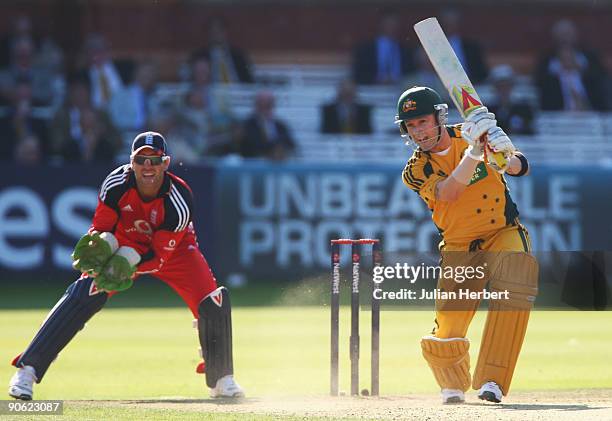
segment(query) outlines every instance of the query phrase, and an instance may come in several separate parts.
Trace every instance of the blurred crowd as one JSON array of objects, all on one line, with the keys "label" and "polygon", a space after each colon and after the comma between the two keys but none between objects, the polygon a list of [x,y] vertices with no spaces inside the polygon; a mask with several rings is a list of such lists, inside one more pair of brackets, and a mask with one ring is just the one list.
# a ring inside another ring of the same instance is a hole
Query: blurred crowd
[{"label": "blurred crowd", "polygon": [[[204,157],[240,156],[281,160],[291,156],[297,147],[290,127],[275,115],[275,96],[263,87],[254,97],[251,115],[245,119],[235,116],[220,86],[237,83],[249,84],[257,82],[247,53],[231,44],[228,38],[226,21],[214,19],[209,23],[207,45],[191,53],[182,74],[184,87],[178,97],[170,99],[159,94],[160,86],[158,63],[148,60],[117,59],[110,44],[103,34],[93,33],[87,36],[75,62],[67,63],[61,46],[51,39],[38,37],[29,16],[17,16],[9,31],[0,37],[0,138],[3,144],[0,160],[24,163],[114,161],[125,152],[134,134],[146,129],[161,132],[169,139],[175,160],[193,164]],[[495,98],[487,104],[496,114],[500,125],[509,133],[532,134],[534,114],[540,110],[605,111],[611,107],[610,81],[599,54],[581,43],[576,26],[569,20],[559,20],[551,29],[551,50],[542,52],[530,77],[538,92],[539,107],[518,99],[513,95],[517,76],[510,65],[501,65],[489,69],[482,44],[462,35],[458,11],[449,10],[439,17],[452,45],[473,83],[489,83],[494,88]],[[358,101],[356,85],[390,85],[404,88],[413,85],[428,85],[443,93],[443,88],[422,49],[404,43],[402,33],[405,29],[395,13],[382,13],[377,36],[354,47],[350,77],[339,81],[335,99],[320,106],[320,133],[371,134],[372,106]]]}]

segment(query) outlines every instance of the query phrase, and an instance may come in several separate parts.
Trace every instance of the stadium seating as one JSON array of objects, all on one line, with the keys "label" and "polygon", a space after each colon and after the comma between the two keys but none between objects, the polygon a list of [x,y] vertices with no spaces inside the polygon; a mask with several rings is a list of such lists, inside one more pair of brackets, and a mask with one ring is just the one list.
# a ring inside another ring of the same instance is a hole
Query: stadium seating
[{"label": "stadium seating", "polygon": [[[272,92],[276,99],[276,115],[288,124],[298,145],[296,159],[308,161],[336,161],[375,162],[404,161],[410,152],[398,134],[394,123],[395,105],[400,88],[396,86],[358,86],[358,101],[372,106],[372,121],[373,135],[320,135],[320,106],[334,99],[338,82],[348,76],[346,66],[339,64],[260,64],[256,69],[258,84],[217,86],[226,100],[228,108],[237,119],[244,119],[252,112],[254,99],[258,91],[265,90]],[[537,133],[533,136],[513,136],[514,142],[535,162],[573,165],[600,163],[612,165],[612,113],[582,112],[577,113],[559,112],[540,112],[533,123]],[[164,83],[159,86],[156,95],[158,102],[177,105],[188,87],[187,83]],[[527,77],[519,77],[514,94],[518,98],[537,106],[537,92]],[[482,84],[477,89],[485,103],[494,95],[492,85]],[[459,115],[451,106],[448,119],[452,123],[462,121]],[[53,113],[51,109],[37,109],[36,114],[44,118],[51,118]],[[130,132],[123,135],[127,146],[134,134]],[[0,116],[6,110],[0,109]]]}]

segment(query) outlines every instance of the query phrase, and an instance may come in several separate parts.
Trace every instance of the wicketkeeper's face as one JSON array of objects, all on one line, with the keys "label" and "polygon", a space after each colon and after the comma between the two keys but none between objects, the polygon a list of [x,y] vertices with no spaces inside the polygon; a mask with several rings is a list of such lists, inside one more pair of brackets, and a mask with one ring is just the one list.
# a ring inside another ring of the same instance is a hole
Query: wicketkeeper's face
[{"label": "wicketkeeper's face", "polygon": [[170,161],[170,156],[161,156],[154,150],[150,148],[146,148],[141,150],[131,158],[131,164],[137,181],[142,185],[151,185],[162,184],[164,173],[168,168]]}]

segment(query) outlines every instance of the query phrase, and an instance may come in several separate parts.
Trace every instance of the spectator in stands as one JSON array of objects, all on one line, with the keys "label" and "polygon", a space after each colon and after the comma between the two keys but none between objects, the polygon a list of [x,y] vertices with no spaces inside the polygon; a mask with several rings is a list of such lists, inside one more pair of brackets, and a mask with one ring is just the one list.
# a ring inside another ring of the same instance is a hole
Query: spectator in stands
[{"label": "spectator in stands", "polygon": [[571,21],[564,19],[555,23],[552,29],[552,35],[554,46],[552,50],[544,53],[537,67],[535,79],[540,95],[541,106],[542,110],[557,110],[578,111],[591,110],[602,111],[607,109],[606,90],[606,82],[607,76],[598,54],[579,44],[577,29]]},{"label": "spectator in stands", "polygon": [[386,12],[381,16],[379,32],[375,39],[358,46],[353,52],[352,75],[357,84],[392,84],[399,83],[404,76],[413,70],[413,53],[411,49],[402,43],[403,31],[399,17],[396,13]]},{"label": "spectator in stands", "polygon": [[121,148],[121,137],[113,125],[106,111],[94,108],[90,95],[90,88],[87,78],[81,75],[76,75],[69,81],[68,94],[66,104],[57,113],[52,123],[51,131],[54,154],[66,161],[105,162],[112,162]]},{"label": "spectator in stands", "polygon": [[241,148],[242,155],[245,157],[263,157],[276,160],[281,160],[286,158],[295,150],[295,145],[288,127],[274,116],[274,96],[269,91],[262,91],[257,94],[255,100],[255,106],[253,115],[244,122],[243,129],[244,136]]},{"label": "spectator in stands", "polygon": [[216,17],[209,22],[208,29],[208,46],[196,51],[192,56],[192,60],[202,57],[208,58],[211,66],[212,80],[215,83],[253,83],[252,66],[245,52],[229,43],[226,23],[223,19]]},{"label": "spectator in stands", "polygon": [[517,101],[512,95],[515,83],[515,76],[512,67],[508,65],[499,65],[492,69],[490,73],[490,79],[495,91],[495,97],[487,102],[488,109],[495,114],[498,126],[502,128],[507,134],[534,134],[533,125],[534,111],[530,104],[524,101]]},{"label": "spectator in stands", "polygon": [[109,105],[109,110],[113,123],[119,130],[140,132],[145,131],[149,120],[149,117],[156,105],[154,96],[157,88],[158,74],[157,66],[153,62],[145,61],[138,65],[135,72],[134,82],[123,89],[120,89],[112,98]]},{"label": "spectator in stands", "polygon": [[11,31],[4,35],[0,41],[0,67],[7,67],[11,61],[11,55],[12,45],[19,39],[26,38],[34,40],[34,36],[32,28],[32,23],[30,17],[26,15],[19,15],[14,18],[11,23]]},{"label": "spectator in stands", "polygon": [[119,71],[118,65],[112,60],[110,48],[106,39],[100,34],[90,34],[87,39],[85,45],[85,51],[87,59],[87,67],[85,70],[89,78],[89,83],[91,91],[91,97],[94,107],[98,109],[106,109],[112,97],[123,88],[124,83]]},{"label": "spectator in stands", "polygon": [[17,79],[27,78],[31,81],[32,98],[42,105],[52,105],[54,99],[63,94],[63,85],[62,76],[59,72],[58,68],[49,67],[36,62],[34,42],[30,37],[22,37],[13,40],[11,47],[11,57],[9,66],[0,71],[0,91],[5,100],[10,98],[13,94],[12,91],[17,83]]},{"label": "spectator in stands", "polygon": [[321,133],[337,134],[341,133],[350,134],[369,134],[372,132],[371,123],[371,106],[356,102],[356,91],[354,83],[350,79],[345,79],[339,84],[335,101],[324,105],[321,110],[322,114],[322,118]]},{"label": "spectator in stands", "polygon": [[[468,76],[473,84],[482,83],[488,76],[488,69],[481,45],[477,42],[466,37],[461,32],[462,28],[466,27],[466,22],[462,17],[458,9],[448,8],[441,14],[441,25],[445,32],[451,45]],[[476,25],[477,22],[470,22]]]},{"label": "spectator in stands", "polygon": [[181,117],[194,129],[195,135],[198,140],[197,150],[199,154],[205,154],[212,147],[216,145],[226,143],[230,141],[234,119],[226,108],[221,108],[212,100],[208,100],[197,90],[191,90],[185,95],[183,104],[181,110]]},{"label": "spectator in stands", "polygon": [[213,144],[209,148],[206,152],[206,156],[217,157],[240,157],[242,150],[242,144],[244,137],[244,130],[242,122],[234,120],[230,127],[229,137],[227,141]]},{"label": "spectator in stands", "polygon": [[40,142],[36,136],[32,135],[28,135],[20,140],[15,147],[14,158],[14,162],[18,164],[31,166],[39,164],[42,162],[42,152]]},{"label": "spectator in stands", "polygon": [[201,56],[194,59],[191,64],[191,78],[189,87],[189,91],[200,96],[202,102],[215,111],[221,111],[228,112],[228,100],[223,94],[223,89],[215,89],[219,86],[212,83],[210,61],[205,56]]},{"label": "spectator in stands", "polygon": [[2,150],[1,155],[3,159],[12,159],[14,155],[16,145],[23,139],[30,136],[34,136],[40,139],[43,155],[49,151],[49,143],[47,137],[47,122],[40,108],[41,104],[32,98],[32,88],[30,79],[24,75],[19,75],[15,82],[16,84],[12,92],[12,96],[4,114],[0,119],[0,138],[2,141]]},{"label": "spectator in stands", "polygon": [[167,102],[163,102],[151,118],[151,127],[153,131],[163,134],[166,139],[172,146],[172,165],[180,165],[184,163],[191,164],[201,161],[201,140],[197,136],[196,128],[191,123],[184,119],[174,103]]}]

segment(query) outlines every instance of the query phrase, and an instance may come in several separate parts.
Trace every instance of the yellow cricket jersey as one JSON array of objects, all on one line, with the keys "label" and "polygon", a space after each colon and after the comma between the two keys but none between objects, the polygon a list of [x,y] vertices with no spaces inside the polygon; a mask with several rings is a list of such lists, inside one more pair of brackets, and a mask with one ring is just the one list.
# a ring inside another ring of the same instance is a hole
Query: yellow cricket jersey
[{"label": "yellow cricket jersey", "polygon": [[459,164],[469,144],[461,136],[461,124],[445,127],[451,137],[451,147],[443,153],[427,152],[417,148],[404,169],[402,177],[405,184],[420,195],[432,212],[432,218],[444,240],[442,244],[457,243],[469,243],[475,240],[486,238],[508,225],[513,224],[518,216],[518,210],[509,193],[504,176],[482,162],[478,164],[470,183],[457,200],[451,202],[435,200],[435,187],[438,182],[448,177]]}]

